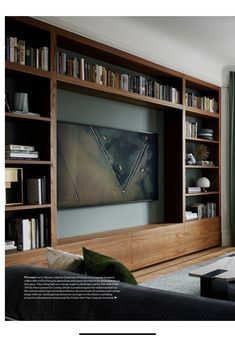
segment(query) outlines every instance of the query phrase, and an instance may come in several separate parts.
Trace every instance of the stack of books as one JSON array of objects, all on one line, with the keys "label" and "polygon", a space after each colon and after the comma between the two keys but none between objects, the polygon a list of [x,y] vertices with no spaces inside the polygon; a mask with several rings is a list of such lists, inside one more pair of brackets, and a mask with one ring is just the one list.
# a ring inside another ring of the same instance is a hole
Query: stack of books
[{"label": "stack of books", "polygon": [[189,193],[200,193],[201,192],[201,188],[199,187],[187,187],[186,192]]},{"label": "stack of books", "polygon": [[39,154],[37,150],[36,152],[34,146],[20,145],[12,144],[8,144],[6,145],[5,146],[5,159],[12,159],[19,160],[23,159],[30,160],[35,160],[39,159]]},{"label": "stack of books", "polygon": [[15,252],[17,250],[17,246],[15,245],[15,241],[13,240],[5,240],[5,253],[7,254]]},{"label": "stack of books", "polygon": [[198,219],[198,214],[195,212],[190,211],[186,211],[186,216],[185,214],[186,220],[187,221],[189,221]]}]

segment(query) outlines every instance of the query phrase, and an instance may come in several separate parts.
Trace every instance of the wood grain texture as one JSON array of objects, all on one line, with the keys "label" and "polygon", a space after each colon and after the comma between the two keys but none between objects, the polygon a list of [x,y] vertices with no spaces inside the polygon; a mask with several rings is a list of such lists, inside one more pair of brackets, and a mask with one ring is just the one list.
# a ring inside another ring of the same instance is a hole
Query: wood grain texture
[{"label": "wood grain texture", "polygon": [[220,246],[221,235],[220,222],[220,217],[216,217],[214,218],[203,219],[196,221],[189,221],[185,223],[185,253],[189,253],[197,251],[211,247]]},{"label": "wood grain texture", "polygon": [[110,99],[124,102],[134,104],[165,110],[176,109],[182,110],[182,105],[164,100],[162,100],[152,97],[130,92],[91,82],[59,74],[55,77],[57,78],[58,87],[61,89],[77,92]]},{"label": "wood grain texture", "polygon": [[215,247],[217,248],[212,248],[204,250],[194,253],[178,258],[165,262],[160,263],[150,267],[143,268],[140,270],[132,272],[136,278],[138,283],[144,282],[148,280],[154,279],[176,271],[205,261],[216,258],[235,251],[235,247],[224,247],[226,248],[219,247]]},{"label": "wood grain texture", "polygon": [[94,250],[102,254],[107,255],[119,260],[129,268],[132,269],[131,258],[131,233],[125,232],[122,234],[110,235],[103,237],[94,237],[90,239],[86,239],[73,243],[61,245],[58,245],[57,248],[74,253],[82,254],[82,247],[85,247],[89,249]]},{"label": "wood grain texture", "polygon": [[5,259],[5,265],[8,266],[22,264],[29,264],[43,266],[47,266],[47,260],[46,256],[47,252],[47,248],[39,248],[41,249],[37,249],[26,251],[18,252],[16,253],[6,254]]},{"label": "wood grain texture", "polygon": [[173,258],[184,254],[184,224],[172,224],[168,225],[157,226],[154,228],[147,230],[142,230],[134,232],[132,237],[133,243],[132,254],[132,270],[142,268],[142,267]]}]

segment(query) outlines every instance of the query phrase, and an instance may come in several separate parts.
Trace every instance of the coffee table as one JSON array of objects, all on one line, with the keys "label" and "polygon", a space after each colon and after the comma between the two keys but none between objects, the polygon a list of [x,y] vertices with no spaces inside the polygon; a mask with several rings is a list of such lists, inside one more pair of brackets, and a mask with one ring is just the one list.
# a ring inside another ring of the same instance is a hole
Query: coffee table
[{"label": "coffee table", "polygon": [[228,300],[231,299],[229,295],[229,290],[231,282],[235,281],[235,253],[220,259],[215,262],[199,268],[192,271],[188,274],[191,276],[200,278],[200,286],[201,296],[210,297]]}]

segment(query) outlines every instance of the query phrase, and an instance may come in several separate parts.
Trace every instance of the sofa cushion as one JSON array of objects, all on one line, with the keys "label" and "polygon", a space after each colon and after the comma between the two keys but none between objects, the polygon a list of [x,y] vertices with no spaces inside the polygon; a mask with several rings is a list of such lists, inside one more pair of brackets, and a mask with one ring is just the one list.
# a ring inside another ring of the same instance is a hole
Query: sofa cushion
[{"label": "sofa cushion", "polygon": [[120,262],[112,258],[107,256],[85,248],[84,246],[83,251],[85,270],[87,275],[104,277],[105,276],[113,277],[117,280],[127,283],[137,285],[137,282],[131,272]]},{"label": "sofa cushion", "polygon": [[84,270],[84,261],[82,256],[77,254],[73,254],[68,252],[57,249],[54,249],[50,247],[48,247],[47,257],[48,263],[48,267],[51,268],[56,269],[73,272],[82,273]]}]

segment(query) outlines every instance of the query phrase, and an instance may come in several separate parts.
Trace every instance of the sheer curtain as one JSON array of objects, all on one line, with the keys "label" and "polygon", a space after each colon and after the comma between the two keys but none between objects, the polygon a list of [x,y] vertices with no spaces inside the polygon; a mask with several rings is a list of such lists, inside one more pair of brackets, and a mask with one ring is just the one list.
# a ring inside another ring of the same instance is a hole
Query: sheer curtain
[{"label": "sheer curtain", "polygon": [[231,229],[232,241],[232,245],[235,246],[235,72],[230,71],[229,84],[229,121],[230,133],[229,154],[230,154],[229,159],[229,211],[230,209],[229,220]]}]

